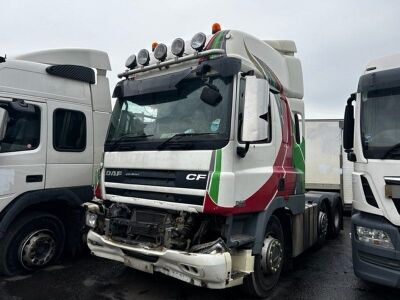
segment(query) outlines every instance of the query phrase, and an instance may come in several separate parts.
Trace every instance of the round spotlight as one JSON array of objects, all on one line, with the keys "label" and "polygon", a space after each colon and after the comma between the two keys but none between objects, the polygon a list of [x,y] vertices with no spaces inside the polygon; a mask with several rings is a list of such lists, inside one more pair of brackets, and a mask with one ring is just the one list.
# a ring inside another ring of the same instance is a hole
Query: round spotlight
[{"label": "round spotlight", "polygon": [[171,51],[175,56],[180,57],[183,55],[185,48],[185,43],[183,39],[181,38],[176,38],[173,42],[171,46]]},{"label": "round spotlight", "polygon": [[125,66],[129,69],[134,69],[137,65],[137,61],[136,56],[135,54],[131,54],[133,55],[129,56],[125,63]]},{"label": "round spotlight", "polygon": [[143,66],[147,65],[149,63],[150,59],[150,55],[148,51],[149,50],[143,49],[139,51],[137,58],[138,63]]},{"label": "round spotlight", "polygon": [[194,50],[199,51],[201,51],[204,47],[206,40],[206,36],[204,33],[200,32],[199,32],[192,38],[191,42],[191,46]]},{"label": "round spotlight", "polygon": [[164,44],[161,43],[157,45],[157,46],[154,50],[154,56],[157,60],[162,61],[164,61],[167,56],[167,46]]}]

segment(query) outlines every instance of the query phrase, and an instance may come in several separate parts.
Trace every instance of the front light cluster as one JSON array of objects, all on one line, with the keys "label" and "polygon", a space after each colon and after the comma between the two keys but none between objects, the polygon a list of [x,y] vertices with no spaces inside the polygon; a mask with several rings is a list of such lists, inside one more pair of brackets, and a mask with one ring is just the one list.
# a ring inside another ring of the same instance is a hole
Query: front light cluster
[{"label": "front light cluster", "polygon": [[361,226],[356,226],[356,231],[357,239],[361,242],[362,242],[366,244],[373,245],[384,248],[389,249],[394,249],[394,247],[389,235],[384,231],[383,230],[375,229],[370,228]]}]

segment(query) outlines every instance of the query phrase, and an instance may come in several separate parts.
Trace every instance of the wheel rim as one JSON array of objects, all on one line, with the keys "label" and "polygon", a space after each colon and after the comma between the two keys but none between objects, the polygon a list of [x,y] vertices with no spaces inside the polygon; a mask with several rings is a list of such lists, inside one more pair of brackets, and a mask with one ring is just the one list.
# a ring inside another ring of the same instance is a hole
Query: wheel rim
[{"label": "wheel rim", "polygon": [[282,244],[279,240],[269,236],[264,241],[264,245],[262,251],[261,268],[264,274],[268,275],[272,274],[276,274],[280,269],[283,258],[283,249]]},{"label": "wheel rim", "polygon": [[51,231],[47,230],[41,230],[34,232],[27,236],[21,245],[19,253],[20,253],[20,261],[23,266],[28,269],[36,268],[41,267],[49,263],[53,258],[55,254],[56,250],[56,242]]},{"label": "wheel rim", "polygon": [[326,236],[328,228],[328,217],[326,213],[322,211],[320,211],[319,214],[318,224],[320,229],[320,236],[322,237]]}]

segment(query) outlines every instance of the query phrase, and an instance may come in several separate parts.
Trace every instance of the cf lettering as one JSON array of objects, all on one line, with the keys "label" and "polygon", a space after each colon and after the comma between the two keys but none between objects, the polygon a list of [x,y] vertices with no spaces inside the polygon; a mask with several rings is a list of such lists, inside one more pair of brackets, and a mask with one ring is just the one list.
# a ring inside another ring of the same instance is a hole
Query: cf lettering
[{"label": "cf lettering", "polygon": [[186,176],[186,180],[191,180],[189,181],[197,180],[195,181],[202,180],[206,179],[206,175],[204,174],[189,174]]}]

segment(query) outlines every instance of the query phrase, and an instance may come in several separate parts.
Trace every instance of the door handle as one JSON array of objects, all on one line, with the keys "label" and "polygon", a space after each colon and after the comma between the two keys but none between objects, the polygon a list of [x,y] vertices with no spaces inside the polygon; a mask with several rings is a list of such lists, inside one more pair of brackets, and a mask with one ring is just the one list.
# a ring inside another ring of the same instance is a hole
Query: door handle
[{"label": "door handle", "polygon": [[26,177],[26,181],[27,183],[42,182],[43,180],[43,175],[27,175]]}]

